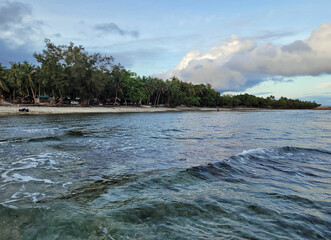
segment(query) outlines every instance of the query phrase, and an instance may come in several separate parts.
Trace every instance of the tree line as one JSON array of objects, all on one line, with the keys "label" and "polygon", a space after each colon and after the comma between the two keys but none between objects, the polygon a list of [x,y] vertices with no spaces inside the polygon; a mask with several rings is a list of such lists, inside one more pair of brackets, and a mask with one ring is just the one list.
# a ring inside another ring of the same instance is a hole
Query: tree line
[{"label": "tree line", "polygon": [[252,95],[245,93],[247,94],[242,94],[233,96],[229,95],[225,95],[221,97],[221,105],[234,108],[237,107],[244,107],[261,108],[284,109],[312,109],[317,107],[321,105],[316,103],[315,101],[311,102],[312,101],[302,101],[298,99],[289,99],[285,97],[281,97],[278,101],[274,96],[270,96],[265,98]]},{"label": "tree line", "polygon": [[61,105],[78,101],[82,105],[114,105],[123,104],[138,105],[142,104],[155,106],[162,105],[172,107],[183,105],[190,106],[213,107],[237,107],[241,106],[267,108],[314,108],[320,105],[313,102],[307,102],[283,98],[276,100],[273,96],[262,98],[247,94],[243,94],[234,96],[226,95],[221,96],[210,84],[194,84],[184,82],[175,77],[164,81],[156,77],[137,76],[137,74],[126,69],[119,64],[113,64],[114,58],[110,56],[104,56],[99,53],[90,54],[81,46],[76,46],[72,43],[58,46],[46,38],[45,49],[40,53],[34,53],[35,58],[39,64],[36,66],[26,61],[22,62],[11,62],[11,68],[4,68],[0,62],[0,96],[12,103],[36,103],[36,99],[41,96],[49,96],[51,104]]}]

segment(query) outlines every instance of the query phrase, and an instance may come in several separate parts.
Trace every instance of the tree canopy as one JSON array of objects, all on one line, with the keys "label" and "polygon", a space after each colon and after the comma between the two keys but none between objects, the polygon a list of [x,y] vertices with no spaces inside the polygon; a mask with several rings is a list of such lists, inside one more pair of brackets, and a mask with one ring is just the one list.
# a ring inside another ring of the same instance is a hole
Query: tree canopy
[{"label": "tree canopy", "polygon": [[40,53],[33,53],[38,65],[36,66],[27,62],[12,62],[11,67],[7,69],[0,64],[0,96],[2,95],[9,101],[13,103],[36,103],[37,96],[50,96],[52,104],[64,104],[73,101],[79,101],[83,105],[91,105],[100,104],[107,105],[130,104],[162,105],[172,107],[183,105],[190,106],[217,107],[228,107],[232,108],[239,107],[270,108],[314,108],[320,105],[316,103],[290,99],[283,97],[277,100],[273,96],[262,98],[247,94],[242,94],[234,96],[226,95],[221,96],[219,92],[213,89],[210,84],[194,84],[181,81],[175,76],[165,81],[156,77],[137,76],[137,74],[126,69],[119,64],[113,64],[114,60],[113,56],[104,56],[99,53],[90,54],[81,46],[75,46],[73,42],[68,45],[61,45],[57,46],[48,39],[45,39],[45,49]]}]

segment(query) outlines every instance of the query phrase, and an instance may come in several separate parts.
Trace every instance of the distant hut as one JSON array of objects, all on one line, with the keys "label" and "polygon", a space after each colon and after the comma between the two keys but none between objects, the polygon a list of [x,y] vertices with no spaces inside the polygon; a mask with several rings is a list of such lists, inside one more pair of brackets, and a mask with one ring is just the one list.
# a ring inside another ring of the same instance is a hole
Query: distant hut
[{"label": "distant hut", "polygon": [[48,103],[49,101],[49,96],[44,96],[38,95],[37,97],[36,95],[35,102],[36,103],[38,104],[43,103]]}]

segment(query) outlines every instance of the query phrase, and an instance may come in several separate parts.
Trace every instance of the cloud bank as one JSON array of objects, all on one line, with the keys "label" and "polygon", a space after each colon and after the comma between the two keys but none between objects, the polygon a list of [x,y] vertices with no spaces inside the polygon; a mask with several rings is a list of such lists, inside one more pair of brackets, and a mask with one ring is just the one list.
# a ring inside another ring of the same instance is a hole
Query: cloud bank
[{"label": "cloud bank", "polygon": [[331,73],[331,23],[323,23],[319,28],[313,31],[308,39],[304,40],[299,40],[287,45],[277,45],[270,43],[265,43],[257,45],[253,39],[241,39],[235,35],[228,41],[219,46],[214,47],[203,54],[198,51],[194,51],[187,53],[174,69],[166,73],[158,76],[165,78],[176,76],[185,81],[195,83],[210,83],[215,88],[221,91],[241,91],[267,80],[281,81],[285,77],[305,76],[307,75],[314,76]]},{"label": "cloud bank", "polygon": [[12,48],[28,44],[36,40],[39,40],[38,36],[40,36],[41,32],[41,25],[43,25],[43,22],[33,19],[32,12],[32,7],[28,4],[17,2],[3,1],[5,2],[0,3],[0,40],[7,43]]},{"label": "cloud bank", "polygon": [[42,40],[40,36],[42,36],[42,28],[43,22],[34,19],[32,12],[32,7],[28,4],[13,1],[2,1],[0,4],[0,62],[8,67],[10,61],[33,60],[33,56],[32,55],[33,51],[31,50],[36,42],[41,42]]}]

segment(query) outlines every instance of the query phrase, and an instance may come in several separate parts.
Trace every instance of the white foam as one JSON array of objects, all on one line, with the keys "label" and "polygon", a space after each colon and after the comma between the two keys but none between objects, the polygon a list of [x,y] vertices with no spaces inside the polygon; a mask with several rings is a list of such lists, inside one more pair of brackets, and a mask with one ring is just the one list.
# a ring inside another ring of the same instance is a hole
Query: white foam
[{"label": "white foam", "polygon": [[266,153],[266,150],[268,149],[262,148],[256,148],[258,149],[253,149],[245,150],[240,154],[239,155],[255,154],[262,154]]},{"label": "white foam", "polygon": [[15,174],[11,174],[12,172],[16,172],[21,170],[25,170],[35,168],[39,166],[42,168],[51,169],[59,169],[53,166],[57,164],[57,161],[53,160],[56,158],[54,155],[48,153],[43,153],[36,156],[31,157],[27,157],[14,162],[9,163],[9,165],[5,166],[7,168],[2,168],[0,169],[5,171],[1,174],[1,178],[3,179],[3,182],[8,182],[18,180],[22,182],[31,181],[35,180],[36,181],[43,181],[47,183],[53,183],[53,182],[47,179],[42,179],[34,178],[27,176],[22,176],[16,173]]},{"label": "white foam", "polygon": [[126,147],[120,148],[121,151],[124,151],[130,149],[134,149],[136,147],[131,147],[130,146]]},{"label": "white foam", "polygon": [[18,207],[11,205],[9,205],[5,203],[0,203],[1,205],[12,209],[16,209],[14,210],[18,209]]},{"label": "white foam", "polygon": [[12,175],[13,177],[16,181],[25,182],[34,181],[43,182],[51,184],[55,183],[54,182],[48,179],[40,179],[29,176],[24,176],[17,173],[16,173]]},{"label": "white foam", "polygon": [[39,128],[31,128],[27,129],[23,129],[22,132],[31,133],[41,133],[43,132],[52,133],[56,132],[54,131],[60,129],[58,128],[47,128],[43,129]]},{"label": "white foam", "polygon": [[67,183],[63,183],[62,186],[64,189],[67,185],[71,185],[73,183],[71,182],[65,182]]}]

